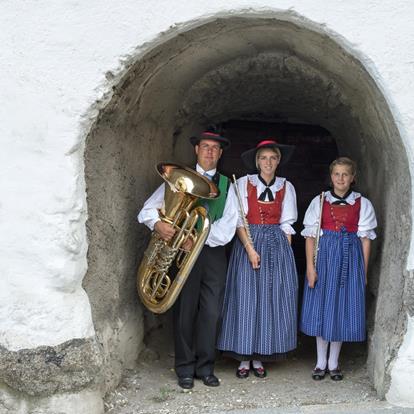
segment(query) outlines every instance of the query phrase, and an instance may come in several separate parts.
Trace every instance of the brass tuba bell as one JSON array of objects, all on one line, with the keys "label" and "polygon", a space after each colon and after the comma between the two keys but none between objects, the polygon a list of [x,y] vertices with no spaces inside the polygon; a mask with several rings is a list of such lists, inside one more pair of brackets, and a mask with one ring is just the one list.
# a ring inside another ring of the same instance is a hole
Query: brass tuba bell
[{"label": "brass tuba bell", "polygon": [[[207,238],[210,228],[210,221],[206,209],[201,206],[195,206],[198,199],[213,199],[219,197],[219,190],[214,183],[192,169],[177,164],[167,163],[161,163],[156,166],[157,171],[165,181],[164,207],[159,210],[159,215],[161,220],[170,224],[175,228],[176,232],[171,240],[165,241],[154,231],[138,270],[137,277],[137,287],[138,293],[144,305],[151,311],[155,313],[164,313],[174,304]],[[190,236],[193,240],[192,249],[188,252],[184,251],[181,247]],[[177,272],[174,278],[168,274],[174,266]]]}]

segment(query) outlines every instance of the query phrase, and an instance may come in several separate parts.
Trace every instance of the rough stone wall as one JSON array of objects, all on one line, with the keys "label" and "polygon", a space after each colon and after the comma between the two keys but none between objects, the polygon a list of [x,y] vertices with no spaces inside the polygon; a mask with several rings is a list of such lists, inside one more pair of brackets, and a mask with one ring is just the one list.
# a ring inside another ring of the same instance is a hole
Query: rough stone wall
[{"label": "rough stone wall", "polygon": [[103,405],[100,397],[103,391],[101,385],[104,381],[103,362],[103,353],[94,339],[73,339],[56,346],[42,346],[35,348],[12,351],[0,346],[0,377],[3,381],[0,385],[0,413],[44,413],[58,413],[74,412],[74,402],[78,405],[79,412],[102,412]]},{"label": "rough stone wall", "polygon": [[[102,114],[93,133],[93,142],[109,140],[115,148],[126,147],[129,153],[141,158],[138,169],[129,172],[126,161],[119,164],[133,177],[137,177],[136,188],[145,188],[148,182],[152,182],[152,165],[161,160],[174,148],[177,159],[187,161],[190,148],[186,139],[190,132],[211,122],[219,122],[238,117],[289,121],[293,119],[324,126],[334,135],[341,154],[353,156],[360,165],[360,186],[376,205],[379,222],[388,224],[379,228],[379,239],[374,249],[370,288],[373,299],[370,303],[370,367],[374,383],[379,393],[384,395],[389,386],[389,365],[395,356],[394,349],[398,349],[405,326],[406,316],[403,310],[402,287],[405,283],[403,260],[408,253],[393,242],[396,236],[402,242],[408,240],[411,224],[408,216],[409,194],[403,190],[410,185],[406,156],[398,139],[398,131],[380,91],[364,68],[355,58],[326,36],[293,23],[263,17],[254,19],[241,17],[218,19],[185,33],[185,37],[174,37],[156,47],[131,67],[116,89],[114,99]],[[104,209],[107,203],[102,195],[109,187],[108,196],[118,198],[119,190],[110,187],[114,179],[100,187],[105,180],[90,178],[88,171],[94,155],[87,146],[87,180],[91,206],[100,205],[96,212],[91,209],[89,229],[93,235],[95,215]],[[118,138],[133,134],[146,137],[151,146],[142,147]],[[96,258],[109,257],[109,262],[116,262],[122,253],[112,248],[97,253]],[[404,225],[400,226],[390,212],[394,211],[396,201],[390,194],[402,193],[398,200]],[[100,285],[93,278],[102,275],[91,266],[86,279],[91,287]],[[92,169],[105,170],[108,163],[99,157]],[[385,171],[392,170],[400,179],[396,183]],[[114,229],[121,229],[126,219],[112,224]],[[141,194],[135,194],[135,202],[142,205]],[[109,125],[112,136],[100,131]],[[96,241],[90,237],[92,252]],[[384,165],[382,169],[375,168],[379,164]],[[397,332],[389,329],[398,326]],[[386,260],[390,255],[395,261]]]},{"label": "rough stone wall", "polygon": [[[89,233],[90,242],[102,241],[102,246],[92,246],[87,258],[86,221],[88,213],[94,212],[94,195],[89,193],[90,207],[86,203],[85,173],[83,160],[86,138],[99,113],[112,96],[113,88],[147,49],[177,35],[182,48],[186,48],[187,30],[214,15],[269,13],[283,20],[290,20],[326,31],[339,43],[356,55],[375,80],[391,110],[376,127],[367,121],[384,115],[355,91],[348,89],[347,100],[360,99],[359,109],[367,114],[344,113],[342,124],[336,124],[345,148],[350,141],[361,149],[352,153],[363,164],[368,162],[379,167],[367,169],[366,188],[378,187],[380,191],[368,193],[375,203],[386,202],[379,218],[384,225],[380,234],[392,234],[378,251],[373,268],[400,281],[391,287],[403,289],[401,310],[390,306],[390,316],[378,311],[396,298],[384,295],[373,318],[379,328],[375,351],[388,356],[374,369],[379,381],[385,372],[391,375],[388,399],[411,402],[413,394],[408,386],[412,364],[409,350],[412,345],[412,310],[412,279],[408,273],[401,276],[401,268],[413,269],[414,249],[406,243],[392,262],[385,260],[390,251],[400,245],[410,227],[411,191],[403,192],[402,201],[394,200],[396,188],[413,189],[409,179],[399,183],[400,177],[406,177],[405,151],[412,171],[414,122],[410,85],[414,69],[413,30],[412,26],[413,6],[409,0],[360,2],[288,0],[278,2],[279,11],[271,10],[275,2],[240,0],[180,3],[169,1],[149,2],[130,0],[121,5],[96,1],[64,3],[46,0],[17,3],[11,0],[2,2],[0,9],[2,72],[0,83],[3,98],[0,116],[1,160],[0,248],[2,263],[0,294],[0,352],[1,366],[6,370],[9,353],[29,349],[45,346],[58,347],[77,337],[102,343],[105,358],[118,348],[122,366],[128,359],[130,343],[139,345],[142,330],[130,341],[131,327],[140,325],[140,312],[132,319],[128,316],[137,308],[132,295],[124,294],[131,283],[127,276],[137,260],[130,246],[121,263],[99,263],[100,253],[111,248],[110,239],[114,240],[114,249],[122,251],[122,236],[139,246],[145,236],[125,228],[112,229],[107,212],[99,209],[91,217],[99,231],[95,234]],[[155,181],[140,181],[135,184],[143,188],[140,194],[127,198],[134,186],[131,180],[136,171],[128,148],[134,148],[133,136],[118,136],[123,143],[119,148],[111,138],[110,124],[97,138],[96,131],[90,134],[87,154],[98,160],[107,157],[108,168],[97,190],[108,190],[112,178],[125,200],[104,199],[119,222],[130,220],[134,202],[140,203],[152,189]],[[170,125],[175,113],[152,114],[150,105],[142,109],[140,119],[127,121],[154,133],[137,139],[143,146],[148,136],[153,137],[158,151],[146,154],[140,173],[151,175],[149,167],[157,157],[163,158],[174,143],[165,145],[164,136],[175,136],[176,157],[189,160],[189,151],[183,150],[183,137],[201,126],[205,118],[196,118],[197,106],[195,102],[190,116],[181,117],[180,134],[171,127],[163,128],[162,124]],[[79,408],[78,396],[83,393],[83,402],[90,401],[90,412],[99,412],[99,394],[94,391],[78,391],[74,382],[72,394],[68,393],[66,412]],[[191,54],[177,66],[189,87],[196,80],[193,72],[183,75],[195,63],[214,67],[214,62],[198,55],[197,62]],[[116,303],[113,313],[101,306],[100,295],[105,293],[105,279],[113,291],[104,298],[126,297],[126,304]],[[401,151],[387,152],[389,141],[381,141],[384,135],[402,138]],[[160,90],[148,89],[159,100],[174,84],[159,83]],[[129,173],[104,154],[99,154],[99,143],[116,159],[128,166]],[[182,98],[184,90],[175,90],[165,108]],[[220,22],[206,34],[215,37],[226,29]],[[388,292],[389,283],[386,277],[377,280],[379,291]],[[162,70],[162,66],[154,66],[151,77],[143,79],[143,86]],[[145,65],[138,66],[133,76],[147,75]],[[392,217],[404,205],[401,224]],[[389,340],[389,326],[395,327],[395,344]],[[53,397],[41,405],[52,413]],[[92,277],[96,281],[103,273],[102,286],[89,284]],[[284,68],[294,72],[295,62],[291,58]],[[12,393],[2,389],[10,407]],[[96,172],[92,161],[89,172],[91,180]],[[88,268],[90,272],[84,282],[88,297],[81,285]],[[379,195],[383,187],[390,189],[382,199]],[[384,130],[382,134],[369,134],[380,127]],[[108,281],[107,274],[116,272],[116,276]],[[364,130],[357,144],[354,137]],[[269,43],[285,39],[267,38]],[[403,343],[395,360],[396,347]],[[398,369],[402,362],[406,370]],[[17,397],[23,400],[28,393]]]},{"label": "rough stone wall", "polygon": [[[115,99],[102,113],[93,131],[87,139],[85,158],[89,217],[87,224],[89,245],[88,258],[88,271],[82,283],[91,301],[93,318],[97,336],[106,356],[105,363],[106,390],[117,386],[124,368],[133,368],[136,360],[143,347],[144,328],[143,323],[142,308],[138,301],[135,276],[139,261],[148,241],[149,232],[139,225],[136,218],[138,210],[147,196],[162,180],[155,175],[154,162],[171,158],[172,142],[164,138],[172,135],[170,130],[163,130],[162,121],[159,126],[147,114],[130,117],[129,103],[137,98],[124,91],[128,81],[115,92],[119,99]],[[152,108],[154,102],[146,102],[148,110]]]}]

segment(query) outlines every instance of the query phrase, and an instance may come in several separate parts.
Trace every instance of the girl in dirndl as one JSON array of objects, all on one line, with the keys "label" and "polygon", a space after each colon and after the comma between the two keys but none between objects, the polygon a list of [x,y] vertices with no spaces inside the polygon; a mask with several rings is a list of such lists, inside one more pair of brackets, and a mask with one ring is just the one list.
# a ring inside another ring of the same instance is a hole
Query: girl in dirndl
[{"label": "girl in dirndl", "polygon": [[[353,342],[364,341],[366,337],[365,316],[365,293],[367,281],[367,272],[370,253],[371,241],[376,238],[375,229],[377,225],[374,209],[370,201],[351,188],[356,176],[356,163],[349,158],[341,157],[332,162],[330,166],[330,176],[332,184],[332,190],[323,193],[323,197],[317,195],[309,205],[304,218],[304,229],[301,233],[306,239],[306,255],[307,267],[300,324],[300,330],[307,335],[316,337],[317,353],[317,362],[312,374],[313,380],[322,380],[328,372],[331,378],[336,381],[344,379],[338,361],[343,341]],[[317,253],[316,268],[314,262],[315,242],[321,216],[320,237]]]},{"label": "girl in dirndl", "polygon": [[252,240],[249,239],[240,214],[237,229],[237,236],[233,248],[228,269],[223,311],[223,324],[218,340],[218,349],[241,362],[235,374],[240,378],[247,378],[251,368],[256,377],[264,378],[267,374],[262,362],[277,359],[297,346],[297,290],[298,286],[296,268],[293,253],[290,245],[291,235],[295,233],[292,227],[297,218],[296,195],[293,185],[284,178],[276,177],[276,169],[280,162],[286,162],[293,151],[292,146],[278,144],[272,138],[259,143],[257,147],[243,153],[241,158],[249,170],[258,170],[257,174],[248,175],[240,178],[237,183],[239,189],[242,207],[248,222]]}]

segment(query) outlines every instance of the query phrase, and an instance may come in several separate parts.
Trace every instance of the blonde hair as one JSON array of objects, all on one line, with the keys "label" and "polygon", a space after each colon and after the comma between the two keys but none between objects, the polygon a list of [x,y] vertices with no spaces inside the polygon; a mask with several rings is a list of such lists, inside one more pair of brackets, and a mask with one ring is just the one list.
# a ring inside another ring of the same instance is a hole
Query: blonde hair
[{"label": "blonde hair", "polygon": [[265,146],[267,147],[260,148],[257,150],[255,158],[255,164],[258,171],[259,171],[259,169],[258,160],[261,153],[265,150],[270,150],[274,152],[278,157],[280,161],[281,157],[281,153],[280,149],[276,146]]},{"label": "blonde hair", "polygon": [[329,168],[330,174],[332,174],[334,167],[338,165],[344,165],[350,167],[351,173],[354,176],[356,176],[357,170],[357,166],[356,162],[347,157],[340,157],[336,159],[331,163]]}]

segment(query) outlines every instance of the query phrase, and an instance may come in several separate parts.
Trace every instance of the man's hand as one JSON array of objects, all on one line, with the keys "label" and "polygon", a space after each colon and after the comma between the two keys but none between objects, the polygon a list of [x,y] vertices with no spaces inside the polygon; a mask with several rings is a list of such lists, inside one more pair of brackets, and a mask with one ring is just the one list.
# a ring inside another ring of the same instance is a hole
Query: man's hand
[{"label": "man's hand", "polygon": [[156,222],[154,226],[154,230],[158,233],[163,240],[168,241],[173,237],[175,233],[175,229],[174,228],[171,224],[164,222],[160,220],[161,221]]},{"label": "man's hand", "polygon": [[194,244],[194,241],[192,237],[188,237],[186,241],[183,243],[181,247],[184,251],[189,252],[192,248]]}]

